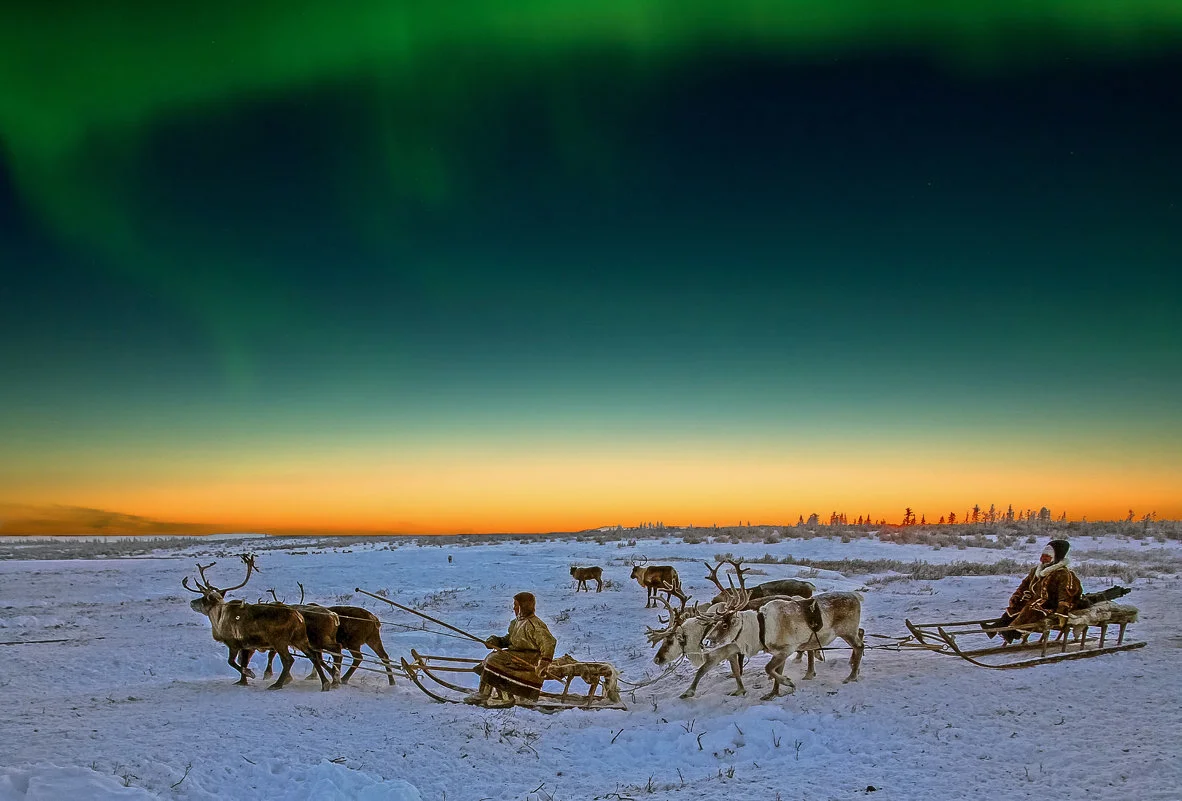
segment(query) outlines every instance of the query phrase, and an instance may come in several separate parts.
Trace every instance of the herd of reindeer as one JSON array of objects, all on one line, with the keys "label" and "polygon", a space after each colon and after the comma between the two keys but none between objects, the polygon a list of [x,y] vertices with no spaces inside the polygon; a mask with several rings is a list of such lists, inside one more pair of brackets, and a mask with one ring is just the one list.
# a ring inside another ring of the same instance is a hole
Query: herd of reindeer
[{"label": "herd of reindeer", "polygon": [[[839,637],[852,648],[848,681],[856,681],[864,647],[860,595],[850,592],[815,593],[813,584],[795,578],[771,581],[747,588],[744,575],[749,569],[740,560],[728,559],[707,566],[709,579],[719,590],[709,603],[691,605],[673,565],[648,565],[646,560],[633,563],[631,578],[647,591],[646,608],[664,605],[668,617],[657,616],[663,628],[646,630],[649,644],[659,646],[653,662],[667,667],[684,655],[698,670],[682,698],[692,698],[701,679],[718,664],[728,660],[737,687],[730,695],[746,694],[741,676],[744,659],[763,652],[773,656],[764,669],[774,685],[764,699],[776,698],[784,684],[791,693],[796,685],[782,671],[789,656],[808,657],[805,680],[815,677],[814,656]],[[302,583],[300,604],[283,604],[271,589],[272,602],[251,603],[225,599],[228,592],[243,588],[257,569],[252,555],[241,555],[247,574],[240,584],[219,589],[204,574],[211,565],[198,565],[198,577],[190,587],[188,576],[182,580],[183,587],[199,596],[190,606],[210,619],[213,639],[228,647],[227,663],[241,675],[237,684],[246,685],[255,675],[248,665],[256,650],[270,653],[264,677],[271,677],[274,657],[278,656],[283,668],[270,689],[280,689],[292,680],[293,648],[309,659],[324,691],[347,683],[363,660],[361,645],[369,646],[383,663],[391,686],[395,683],[394,670],[380,637],[381,621],[369,610],[355,606],[325,606],[304,603]],[[595,581],[597,593],[603,589],[602,567],[570,567],[570,574],[576,582],[575,591],[590,591],[588,582]],[[723,585],[717,573],[730,564],[729,587]],[[342,677],[343,651],[354,659]],[[326,664],[324,653],[333,656],[331,665]]]}]

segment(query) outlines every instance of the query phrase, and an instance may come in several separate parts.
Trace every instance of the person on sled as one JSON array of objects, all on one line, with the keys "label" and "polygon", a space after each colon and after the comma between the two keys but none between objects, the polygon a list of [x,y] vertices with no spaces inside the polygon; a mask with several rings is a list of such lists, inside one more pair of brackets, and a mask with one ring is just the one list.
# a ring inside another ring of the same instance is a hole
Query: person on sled
[{"label": "person on sled", "polygon": [[1070,569],[1067,557],[1069,541],[1061,539],[1056,539],[1049,542],[1040,556],[1040,564],[1033,568],[1013,593],[1006,611],[995,621],[981,624],[991,638],[999,632],[1007,645],[1021,638],[1022,632],[1012,630],[996,632],[990,629],[1009,627],[1040,629],[1044,619],[1053,614],[1065,615],[1091,605],[1084,597],[1080,580]]},{"label": "person on sled", "polygon": [[553,659],[556,641],[546,625],[536,614],[536,599],[530,592],[521,592],[514,596],[513,608],[515,619],[510,623],[507,636],[492,635],[483,642],[486,647],[493,650],[478,668],[481,678],[479,690],[465,698],[466,703],[497,707],[511,706],[516,698],[536,702],[543,682],[543,675]]}]

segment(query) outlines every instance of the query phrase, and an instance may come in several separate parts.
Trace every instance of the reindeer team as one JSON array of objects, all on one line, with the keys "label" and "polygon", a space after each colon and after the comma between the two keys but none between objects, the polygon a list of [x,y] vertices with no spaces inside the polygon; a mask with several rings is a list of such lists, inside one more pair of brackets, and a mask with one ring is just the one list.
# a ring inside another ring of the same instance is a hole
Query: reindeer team
[{"label": "reindeer team", "polygon": [[[648,628],[649,645],[659,646],[653,662],[668,666],[684,655],[698,670],[681,698],[693,697],[702,678],[719,663],[729,661],[736,688],[730,695],[745,695],[742,674],[744,660],[762,652],[772,655],[764,670],[774,684],[764,699],[777,697],[783,684],[792,692],[796,684],[782,672],[789,655],[808,656],[805,680],[815,677],[814,657],[837,638],[844,640],[852,650],[847,681],[856,681],[864,648],[860,596],[850,592],[815,593],[812,583],[795,579],[774,580],[747,589],[744,576],[748,569],[739,560],[729,559],[707,566],[709,580],[719,589],[708,605],[689,606],[676,569],[669,565],[649,565],[645,558],[633,562],[631,576],[646,592],[646,608],[663,605],[669,616],[657,618],[665,628]],[[282,672],[269,689],[279,689],[291,681],[292,647],[309,659],[324,691],[347,683],[362,662],[361,645],[370,647],[384,664],[390,685],[395,683],[391,661],[380,640],[380,619],[363,607],[305,604],[303,584],[299,604],[285,605],[271,588],[272,602],[225,601],[226,593],[243,587],[257,569],[253,556],[243,555],[247,576],[236,586],[218,589],[204,574],[214,563],[198,566],[199,577],[191,587],[187,576],[182,582],[185,588],[201,597],[191,603],[192,608],[210,618],[213,639],[228,647],[227,663],[239,673],[240,686],[255,676],[248,663],[255,650],[270,652],[264,677],[271,677],[273,659],[279,656]],[[596,581],[596,593],[603,590],[602,567],[570,567],[570,575],[577,583],[574,592],[589,591],[588,581]],[[728,563],[739,584],[724,587],[717,572]],[[565,679],[568,688],[570,679],[598,663],[573,663]],[[341,677],[345,649],[354,657],[349,670]],[[325,652],[333,657],[330,669],[324,659]],[[590,674],[583,677],[595,693]]]},{"label": "reindeer team", "polygon": [[[241,674],[237,684],[246,685],[255,675],[248,664],[255,651],[269,651],[269,657],[264,677],[271,677],[274,657],[279,656],[282,668],[279,678],[267,689],[280,689],[292,680],[291,671],[294,661],[289,648],[294,647],[313,663],[313,677],[319,677],[324,691],[347,683],[362,661],[361,645],[368,645],[383,662],[391,686],[395,683],[392,664],[380,638],[380,620],[371,612],[361,607],[345,606],[324,607],[316,604],[304,604],[302,583],[300,604],[290,606],[280,602],[272,588],[273,603],[249,603],[237,600],[225,601],[227,592],[244,587],[254,572],[259,572],[252,555],[243,555],[241,559],[246,566],[246,575],[241,583],[232,587],[217,588],[207,578],[204,572],[215,564],[198,565],[199,577],[191,588],[186,577],[182,580],[183,587],[203,597],[191,601],[191,607],[210,618],[213,639],[227,646],[229,652],[227,663]],[[343,648],[354,657],[350,668],[342,678]],[[322,658],[325,651],[333,656],[333,667],[328,671]]]}]

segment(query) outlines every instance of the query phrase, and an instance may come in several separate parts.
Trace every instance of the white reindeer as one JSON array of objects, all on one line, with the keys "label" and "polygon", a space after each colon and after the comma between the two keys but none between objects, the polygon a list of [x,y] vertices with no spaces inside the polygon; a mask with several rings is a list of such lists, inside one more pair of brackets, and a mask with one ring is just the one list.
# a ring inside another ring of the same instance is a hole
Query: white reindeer
[{"label": "white reindeer", "polygon": [[[712,668],[724,659],[733,660],[740,656],[749,657],[764,651],[773,655],[765,670],[773,682],[773,689],[762,698],[768,700],[778,696],[781,683],[787,684],[790,692],[795,690],[795,683],[782,672],[784,664],[792,653],[803,650],[810,651],[809,667],[804,679],[815,677],[811,656],[814,650],[824,647],[840,636],[853,650],[850,661],[851,672],[844,682],[856,681],[863,651],[863,631],[860,627],[861,599],[856,593],[838,592],[822,594],[811,600],[778,600],[769,602],[757,610],[743,610],[747,600],[738,594],[727,609],[715,614],[713,623],[703,638],[704,658],[691,684],[681,697],[693,697],[699,682]],[[821,627],[814,631],[810,626],[807,605],[814,602],[820,615]],[[745,695],[745,689],[736,674],[737,689],[731,695]]]}]

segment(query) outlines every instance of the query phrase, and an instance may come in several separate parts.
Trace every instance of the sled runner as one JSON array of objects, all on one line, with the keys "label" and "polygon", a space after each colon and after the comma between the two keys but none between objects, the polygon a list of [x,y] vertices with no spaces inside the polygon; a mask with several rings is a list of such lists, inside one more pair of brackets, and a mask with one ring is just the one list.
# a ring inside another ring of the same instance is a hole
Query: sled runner
[{"label": "sled runner", "polygon": [[[959,657],[979,667],[995,669],[1014,669],[1049,663],[1080,659],[1144,647],[1146,642],[1125,642],[1126,627],[1137,620],[1138,610],[1132,606],[1104,602],[1068,615],[1051,615],[1039,628],[991,627],[993,620],[980,620],[923,624],[904,621],[911,635],[900,643],[903,647],[918,648],[935,653]],[[1012,644],[995,645],[981,639],[990,634],[1020,634],[1021,640]],[[1115,644],[1108,639],[1108,626],[1118,626]],[[1092,629],[1098,629],[1098,634],[1089,635]],[[1057,631],[1059,635],[1052,640],[1051,634]],[[1032,635],[1039,635],[1032,641]]]},{"label": "sled runner", "polygon": [[[568,657],[555,660],[545,678],[548,685],[562,686],[560,691],[541,690],[537,701],[516,699],[513,705],[544,711],[556,711],[564,709],[626,709],[615,692],[614,677],[607,675],[615,670],[605,663],[580,662]],[[432,699],[444,703],[465,703],[465,697],[476,691],[480,679],[477,670],[483,661],[479,659],[421,654],[412,648],[412,661],[401,658],[401,665],[411,682]],[[588,683],[588,692],[571,692],[571,680],[577,677]],[[454,681],[443,676],[454,673]],[[602,683],[597,678],[606,679]]]}]

